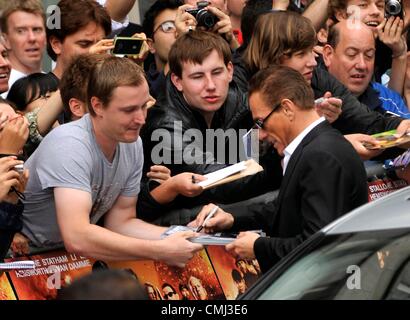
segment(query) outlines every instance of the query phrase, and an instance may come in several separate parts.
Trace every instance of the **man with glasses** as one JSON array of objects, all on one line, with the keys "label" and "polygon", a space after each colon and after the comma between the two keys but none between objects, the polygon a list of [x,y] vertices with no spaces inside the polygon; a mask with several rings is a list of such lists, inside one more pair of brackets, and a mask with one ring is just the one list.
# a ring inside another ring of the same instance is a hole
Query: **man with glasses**
[{"label": "man with glasses", "polygon": [[162,289],[164,300],[180,300],[180,297],[173,287],[173,286],[168,283],[164,283],[162,286]]},{"label": "man with glasses", "polygon": [[[269,237],[261,237],[253,232],[245,232],[225,248],[243,259],[257,259],[264,272],[313,234],[340,216],[367,202],[367,193],[366,174],[361,160],[349,142],[322,117],[315,112],[313,91],[300,73],[288,67],[277,66],[258,72],[250,82],[249,102],[255,124],[259,129],[259,138],[272,144],[283,159],[282,166],[284,175],[275,207],[270,204],[245,208],[246,214],[234,216],[219,209],[215,216],[208,221],[205,230],[231,229],[240,230],[264,229]],[[192,226],[201,224],[213,205],[207,205],[199,214]]]},{"label": "man with glasses", "polygon": [[168,61],[168,55],[171,48],[176,39],[176,33],[175,20],[177,15],[178,7],[184,4],[182,0],[158,0],[148,10],[145,15],[143,23],[143,30],[148,39],[147,42],[150,51],[154,57],[154,62],[150,64],[149,68],[147,72],[147,77],[150,88],[150,94],[155,98],[164,90],[166,70],[164,69]]}]

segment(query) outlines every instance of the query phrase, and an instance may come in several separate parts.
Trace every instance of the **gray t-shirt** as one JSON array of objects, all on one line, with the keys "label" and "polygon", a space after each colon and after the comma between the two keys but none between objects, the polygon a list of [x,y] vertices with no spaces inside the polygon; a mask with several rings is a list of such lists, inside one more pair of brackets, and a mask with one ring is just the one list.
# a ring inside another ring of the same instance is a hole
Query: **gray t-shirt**
[{"label": "gray t-shirt", "polygon": [[23,233],[32,241],[34,245],[44,247],[62,244],[62,239],[57,222],[53,188],[57,187],[70,188],[85,191],[91,194],[92,200],[92,209],[90,213],[90,222],[95,224],[113,205],[118,196],[136,197],[140,190],[140,182],[143,165],[143,156],[142,143],[140,137],[135,143],[119,143],[112,163],[108,161],[96,143],[93,127],[89,115],[85,115],[82,119],[56,128],[46,136],[38,148],[25,164],[25,168],[29,169],[30,177],[25,193],[26,198],[24,202],[23,223]]}]

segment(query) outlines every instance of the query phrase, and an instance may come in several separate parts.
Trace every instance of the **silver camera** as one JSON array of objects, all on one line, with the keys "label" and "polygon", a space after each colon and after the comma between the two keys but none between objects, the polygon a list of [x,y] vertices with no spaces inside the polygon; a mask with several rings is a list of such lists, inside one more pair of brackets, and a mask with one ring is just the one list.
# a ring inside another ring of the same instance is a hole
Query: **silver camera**
[{"label": "silver camera", "polygon": [[402,1],[400,0],[386,0],[385,5],[385,17],[397,16],[403,19],[403,10]]}]

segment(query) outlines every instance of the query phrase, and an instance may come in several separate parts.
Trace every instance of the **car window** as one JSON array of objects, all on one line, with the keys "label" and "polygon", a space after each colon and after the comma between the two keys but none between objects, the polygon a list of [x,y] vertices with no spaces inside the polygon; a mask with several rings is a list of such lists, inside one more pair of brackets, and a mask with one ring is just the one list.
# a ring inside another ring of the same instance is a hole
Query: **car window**
[{"label": "car window", "polygon": [[408,259],[404,264],[403,268],[398,272],[398,276],[389,290],[387,294],[386,299],[391,300],[409,300],[410,298],[410,262]]},{"label": "car window", "polygon": [[399,278],[399,274],[403,273],[403,282],[410,289],[410,263],[406,269],[402,267],[410,257],[410,229],[363,232],[337,235],[327,235],[319,242],[315,248],[307,253],[301,253],[301,257],[290,265],[286,266],[280,275],[272,275],[276,279],[257,299],[384,299],[393,296],[387,292],[394,287],[394,283]]}]

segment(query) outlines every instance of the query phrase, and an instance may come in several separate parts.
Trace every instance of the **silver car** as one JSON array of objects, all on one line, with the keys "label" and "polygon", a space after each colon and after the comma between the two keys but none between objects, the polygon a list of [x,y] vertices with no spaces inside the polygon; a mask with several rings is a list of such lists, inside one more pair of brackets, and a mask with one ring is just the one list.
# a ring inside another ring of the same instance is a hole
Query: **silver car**
[{"label": "silver car", "polygon": [[252,299],[264,300],[283,299],[353,299],[357,300],[370,299],[410,299],[410,186],[363,206],[342,217],[324,228],[310,238],[274,267],[248,291],[240,298],[245,300]]}]

